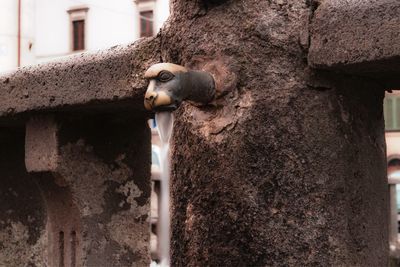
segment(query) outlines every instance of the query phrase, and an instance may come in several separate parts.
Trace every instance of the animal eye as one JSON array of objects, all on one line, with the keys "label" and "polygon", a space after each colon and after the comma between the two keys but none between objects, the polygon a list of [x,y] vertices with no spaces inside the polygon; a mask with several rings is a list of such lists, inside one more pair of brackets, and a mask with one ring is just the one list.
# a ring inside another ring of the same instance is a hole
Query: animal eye
[{"label": "animal eye", "polygon": [[161,82],[166,82],[171,80],[172,78],[173,80],[174,75],[171,73],[167,71],[164,71],[160,72],[158,76],[158,80]]}]

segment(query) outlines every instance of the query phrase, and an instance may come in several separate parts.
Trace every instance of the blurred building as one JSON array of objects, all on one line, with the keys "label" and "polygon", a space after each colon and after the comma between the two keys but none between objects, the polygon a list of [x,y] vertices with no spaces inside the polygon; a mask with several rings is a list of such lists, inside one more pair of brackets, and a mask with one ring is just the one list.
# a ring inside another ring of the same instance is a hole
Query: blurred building
[{"label": "blurred building", "polygon": [[385,134],[386,143],[388,183],[389,183],[389,205],[390,209],[389,218],[389,234],[390,254],[393,259],[400,259],[400,242],[399,244],[400,237],[399,233],[400,227],[400,152],[400,91],[394,91],[391,93],[386,93],[384,101]]},{"label": "blurred building", "polygon": [[34,44],[35,36],[35,0],[1,0],[0,3],[0,72],[16,68],[18,66],[31,64],[35,62]]},{"label": "blurred building", "polygon": [[114,1],[104,0],[1,0],[0,5],[0,72],[10,70],[18,67],[47,61],[82,51],[90,51],[102,49],[119,44],[130,43],[141,37],[147,37],[155,35],[169,15],[169,0],[118,0]]},{"label": "blurred building", "polygon": [[400,170],[400,91],[394,91],[391,93],[387,93],[384,100],[384,106],[385,128],[385,133],[387,149],[388,173],[398,170]]},{"label": "blurred building", "polygon": [[149,126],[151,130],[152,135],[151,139],[152,145],[152,156],[151,177],[152,181],[151,206],[150,220],[151,224],[151,234],[150,239],[151,256],[152,260],[159,262],[160,258],[159,252],[160,250],[160,244],[158,241],[158,232],[159,228],[158,225],[159,221],[159,217],[160,195],[160,188],[161,166],[161,153],[160,155],[161,147],[161,141],[158,134],[156,122],[154,119],[149,119]]}]

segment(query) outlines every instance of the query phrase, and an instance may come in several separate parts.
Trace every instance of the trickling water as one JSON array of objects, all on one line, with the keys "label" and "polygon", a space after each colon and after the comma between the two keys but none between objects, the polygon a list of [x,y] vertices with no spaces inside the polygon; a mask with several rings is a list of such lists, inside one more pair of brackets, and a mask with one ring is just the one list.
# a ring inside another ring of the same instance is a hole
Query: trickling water
[{"label": "trickling water", "polygon": [[158,132],[162,143],[161,152],[161,198],[160,204],[159,233],[159,244],[161,260],[161,266],[166,267],[170,266],[170,206],[169,177],[170,179],[169,160],[168,156],[169,154],[169,140],[171,136],[173,127],[174,117],[172,112],[158,112],[155,114],[155,118],[158,128]]}]

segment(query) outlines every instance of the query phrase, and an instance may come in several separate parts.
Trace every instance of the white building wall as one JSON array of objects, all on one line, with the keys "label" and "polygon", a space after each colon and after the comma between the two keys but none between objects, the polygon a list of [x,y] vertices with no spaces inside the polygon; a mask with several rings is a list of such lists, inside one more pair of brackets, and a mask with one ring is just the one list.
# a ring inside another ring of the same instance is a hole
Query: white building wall
[{"label": "white building wall", "polygon": [[36,57],[38,62],[44,61],[53,58],[67,55],[69,52],[69,14],[66,12],[69,7],[69,0],[36,0],[36,41],[35,45]]},{"label": "white building wall", "polygon": [[138,16],[136,5],[132,0],[117,0],[113,1],[105,0],[37,0],[36,23],[38,31],[36,36],[37,46],[37,60],[41,62],[67,55],[72,54],[71,48],[72,36],[70,14],[66,11],[80,7],[88,7],[85,23],[85,50],[91,51],[105,48],[119,44],[130,43],[137,39],[138,33],[138,26],[136,20]]},{"label": "white building wall", "polygon": [[[18,63],[18,0],[0,0],[0,72],[7,71],[16,68]],[[35,61],[34,56],[34,39],[35,31],[34,20],[35,0],[21,0],[21,66],[31,64]]]},{"label": "white building wall", "polygon": [[105,0],[99,0],[95,1],[88,1],[94,4],[89,4],[88,19],[88,39],[86,44],[88,50],[93,50],[107,48],[119,44],[131,43],[137,39],[139,34],[138,21],[137,23],[138,13],[136,5],[132,0],[117,0],[113,1]]},{"label": "white building wall", "polygon": [[17,66],[17,23],[16,19],[17,9],[17,1],[13,0],[3,0],[2,5],[0,9],[0,71],[4,71]]},{"label": "white building wall", "polygon": [[35,22],[35,10],[36,0],[21,0],[22,5],[21,24],[21,36],[22,34],[21,43],[21,66],[25,66],[35,63],[35,35],[36,31]]},{"label": "white building wall", "polygon": [[[116,45],[134,42],[140,35],[140,22],[139,11],[143,5],[150,6],[154,13],[154,32],[157,32],[169,15],[169,0],[144,1],[140,2],[132,0],[22,0],[22,22],[21,59],[22,65],[44,62],[72,54],[72,24],[68,10],[80,7],[88,7],[85,23],[85,50],[90,51],[102,49]],[[18,0],[0,0],[0,71],[10,70],[17,67],[17,22]]]}]

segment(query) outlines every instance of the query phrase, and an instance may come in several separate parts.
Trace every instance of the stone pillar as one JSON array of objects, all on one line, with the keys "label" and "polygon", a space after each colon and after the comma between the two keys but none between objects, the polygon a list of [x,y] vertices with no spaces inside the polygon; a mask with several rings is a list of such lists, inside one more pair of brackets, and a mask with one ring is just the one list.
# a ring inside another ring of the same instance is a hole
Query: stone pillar
[{"label": "stone pillar", "polygon": [[232,1],[190,1],[176,0],[172,2],[173,14],[168,30],[161,34],[164,46],[163,60],[210,71],[215,75],[220,97],[213,106],[199,107],[186,104],[177,110],[172,145],[172,262],[174,266],[386,266],[388,262],[388,223],[387,186],[382,102],[384,93],[380,86],[367,78],[362,79],[330,73],[318,73],[307,66],[308,35],[307,28],[314,7],[306,1],[264,1],[254,0]]},{"label": "stone pillar", "polygon": [[49,266],[145,266],[150,264],[149,244],[150,154],[150,132],[144,119],[119,114],[117,115],[80,115],[65,115],[56,117],[48,116],[35,116],[30,119],[26,127],[26,149],[25,160],[28,171],[34,173],[35,180],[43,194],[47,215],[47,256]]}]

